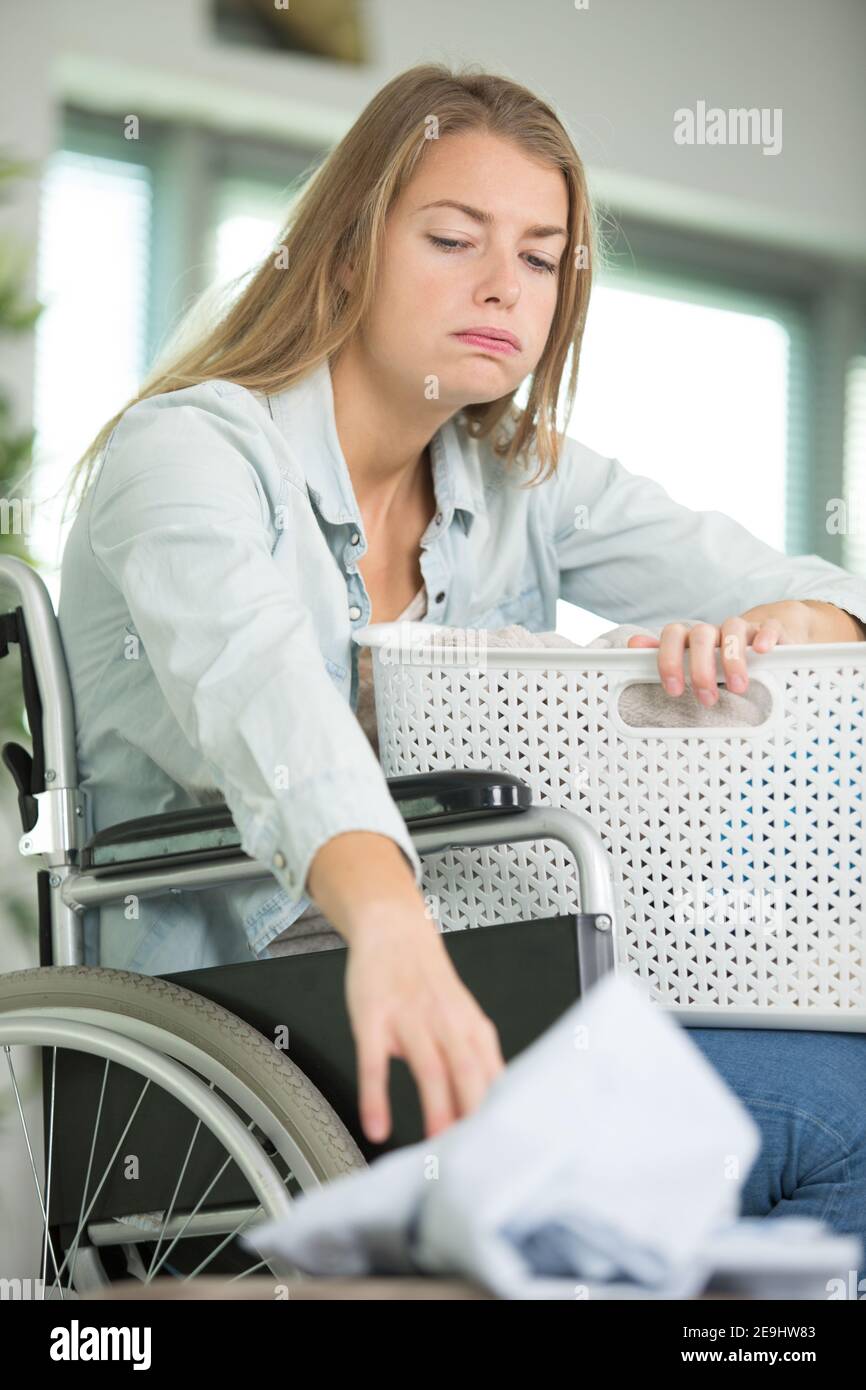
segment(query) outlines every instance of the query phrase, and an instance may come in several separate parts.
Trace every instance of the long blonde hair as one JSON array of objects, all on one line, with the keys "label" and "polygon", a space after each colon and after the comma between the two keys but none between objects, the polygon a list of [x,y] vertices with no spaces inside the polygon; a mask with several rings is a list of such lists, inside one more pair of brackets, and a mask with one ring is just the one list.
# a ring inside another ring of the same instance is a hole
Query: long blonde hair
[{"label": "long blonde hair", "polygon": [[[560,263],[557,302],[548,339],[532,377],[526,406],[520,411],[513,404],[514,394],[463,408],[470,432],[477,438],[490,434],[507,415],[511,425],[491,441],[494,451],[511,465],[534,454],[541,477],[554,472],[560,456],[556,414],[561,379],[570,348],[574,349],[564,412],[570,416],[577,385],[578,364],[598,244],[598,230],[588,195],[583,164],[567,132],[551,108],[528,89],[505,77],[432,63],[418,65],[393,78],[372,99],[339,143],[313,168],[278,240],[277,255],[268,252],[241,293],[226,297],[229,305],[201,331],[190,333],[190,323],[202,323],[202,299],[214,302],[213,290],[197,301],[139,391],[107,422],[75,465],[67,493],[67,506],[78,484],[79,505],[94,474],[95,464],[125,411],[141,399],[215,379],[227,379],[257,392],[281,392],[336,353],[357,330],[372,303],[387,213],[423,159],[432,130],[439,139],[460,131],[479,130],[511,140],[531,157],[564,172],[569,202],[568,241]],[[351,295],[341,285],[337,270],[350,261],[356,277]]]}]

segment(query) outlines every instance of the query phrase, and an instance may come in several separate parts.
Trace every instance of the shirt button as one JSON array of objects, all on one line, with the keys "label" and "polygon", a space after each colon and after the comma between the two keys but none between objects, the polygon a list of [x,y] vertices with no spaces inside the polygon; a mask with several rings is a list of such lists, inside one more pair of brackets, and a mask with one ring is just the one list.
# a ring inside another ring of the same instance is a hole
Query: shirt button
[{"label": "shirt button", "polygon": [[349,617],[354,621],[361,617],[361,611],[360,607],[356,605],[352,605],[349,609]]},{"label": "shirt button", "polygon": [[437,512],[435,519],[436,525],[441,524],[443,518],[443,514],[441,512]]},{"label": "shirt button", "polygon": [[360,536],[358,532],[353,532],[350,539],[353,546],[358,545],[360,541]]},{"label": "shirt button", "polygon": [[441,591],[436,595],[435,601],[438,605],[444,602],[446,597],[445,591]]},{"label": "shirt button", "polygon": [[282,869],[286,867],[286,859],[284,854],[279,850],[274,853],[272,862],[275,867]]}]

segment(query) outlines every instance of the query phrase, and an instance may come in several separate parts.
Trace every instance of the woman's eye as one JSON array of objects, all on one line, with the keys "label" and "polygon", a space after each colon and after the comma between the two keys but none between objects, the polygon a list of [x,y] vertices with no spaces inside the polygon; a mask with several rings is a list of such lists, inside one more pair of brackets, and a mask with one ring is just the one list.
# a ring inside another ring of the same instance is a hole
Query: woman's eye
[{"label": "woman's eye", "polygon": [[532,256],[530,252],[530,258],[537,263],[531,268],[536,269],[542,272],[555,273],[557,269],[556,263],[546,261],[541,258]]},{"label": "woman's eye", "polygon": [[[433,234],[427,234],[430,241],[448,253],[471,246],[471,243],[454,239],[440,237]],[[539,273],[555,273],[557,269],[557,264],[547,261],[528,252],[527,261],[531,269]]]},{"label": "woman's eye", "polygon": [[440,237],[433,234],[428,234],[430,241],[434,244],[448,251],[452,251],[459,248],[464,248],[470,245],[471,243]]}]

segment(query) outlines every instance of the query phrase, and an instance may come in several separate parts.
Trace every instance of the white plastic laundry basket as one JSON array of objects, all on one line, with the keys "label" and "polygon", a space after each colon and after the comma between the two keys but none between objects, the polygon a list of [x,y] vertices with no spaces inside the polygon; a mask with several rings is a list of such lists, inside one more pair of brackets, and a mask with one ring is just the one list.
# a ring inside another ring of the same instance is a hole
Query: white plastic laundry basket
[{"label": "white plastic laundry basket", "polygon": [[[779,647],[763,655],[748,651],[749,691],[761,699],[761,723],[745,727],[647,727],[628,722],[623,713],[638,706],[627,687],[658,680],[657,650],[495,649],[482,632],[467,630],[458,646],[445,645],[443,631],[428,624],[403,622],[368,626],[355,639],[371,646],[381,763],[388,776],[453,768],[499,769],[518,775],[531,786],[534,801],[577,811],[593,823],[611,856],[618,908],[615,936],[616,967],[643,980],[650,997],[695,1024],[866,1030],[866,830],[864,826],[864,731],[866,727],[866,643]],[[575,912],[580,906],[577,873],[565,849],[551,842],[480,850],[456,849],[425,859],[424,888],[447,930]],[[678,701],[663,695],[675,721]],[[717,678],[725,678],[717,651]]]}]

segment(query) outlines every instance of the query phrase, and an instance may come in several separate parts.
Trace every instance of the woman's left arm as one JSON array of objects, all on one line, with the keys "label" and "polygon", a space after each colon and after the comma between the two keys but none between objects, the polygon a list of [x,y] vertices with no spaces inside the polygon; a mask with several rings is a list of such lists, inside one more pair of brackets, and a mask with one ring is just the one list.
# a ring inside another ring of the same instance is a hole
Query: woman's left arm
[{"label": "woman's left arm", "polygon": [[[675,501],[657,481],[628,471],[616,458],[604,457],[575,440],[565,437],[558,473],[551,487],[550,529],[560,572],[560,597],[621,624],[632,623],[660,629],[660,638],[632,637],[629,646],[659,646],[659,671],[671,694],[682,693],[684,649],[690,649],[690,670],[695,691],[706,690],[708,705],[717,699],[715,649],[720,646],[726,685],[737,691],[737,675],[747,682],[745,648],[751,644],[758,653],[778,644],[866,640],[866,581],[815,554],[790,556],[775,549],[719,510],[693,510]],[[692,624],[670,621],[674,613],[700,614],[703,621]]]}]

